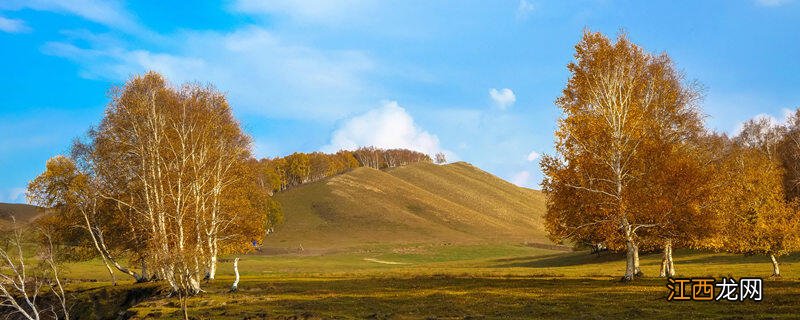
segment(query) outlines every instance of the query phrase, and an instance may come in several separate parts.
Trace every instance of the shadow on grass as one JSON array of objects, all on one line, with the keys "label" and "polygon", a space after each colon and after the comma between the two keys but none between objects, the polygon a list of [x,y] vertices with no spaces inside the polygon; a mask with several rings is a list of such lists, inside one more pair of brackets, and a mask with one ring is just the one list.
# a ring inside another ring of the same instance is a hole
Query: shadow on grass
[{"label": "shadow on grass", "polygon": [[581,251],[583,252],[563,253],[513,258],[507,259],[497,259],[491,261],[492,265],[489,267],[496,268],[520,267],[539,268],[562,267],[609,262],[624,259],[624,253],[603,252],[599,254],[591,254],[587,251]]},{"label": "shadow on grass", "polygon": [[[690,252],[678,252],[672,256],[674,256],[676,263],[707,264],[759,264],[770,263],[770,259],[768,255],[745,255],[723,254],[716,254],[708,251],[706,255],[698,257]],[[794,254],[777,258],[781,263],[792,262],[800,262],[800,254]],[[690,258],[681,258],[682,255],[690,255]]]},{"label": "shadow on grass", "polygon": [[[619,261],[624,263],[625,253],[603,252],[596,254],[592,254],[586,251],[567,253],[558,253],[543,255],[508,258],[491,260],[492,268],[524,267],[533,268],[543,268],[576,266]],[[770,263],[769,256],[765,255],[742,255],[686,250],[678,250],[674,254],[675,263],[682,264],[759,264]],[[657,252],[640,253],[641,265],[661,265],[661,253]],[[800,254],[785,255],[778,258],[781,263],[791,263],[800,262]]]}]

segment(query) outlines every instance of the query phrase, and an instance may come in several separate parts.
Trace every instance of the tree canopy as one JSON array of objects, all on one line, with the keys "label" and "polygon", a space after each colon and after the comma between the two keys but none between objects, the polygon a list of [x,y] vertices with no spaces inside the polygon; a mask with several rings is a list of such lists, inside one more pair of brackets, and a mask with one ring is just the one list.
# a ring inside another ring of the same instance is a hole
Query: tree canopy
[{"label": "tree canopy", "polygon": [[545,174],[543,189],[548,196],[547,228],[554,240],[570,239],[576,242],[603,242],[608,248],[627,251],[627,267],[623,280],[631,280],[638,272],[638,253],[642,235],[651,237],[656,229],[675,231],[668,221],[675,221],[676,216],[696,215],[695,205],[704,198],[690,181],[674,175],[694,170],[700,174],[703,154],[692,147],[691,142],[700,138],[703,128],[697,106],[700,94],[695,86],[685,83],[666,54],[651,54],[634,44],[623,34],[613,41],[599,33],[587,31],[576,47],[575,60],[567,65],[571,75],[561,97],[555,102],[563,111],[556,133],[556,156],[544,156],[541,163]]}]

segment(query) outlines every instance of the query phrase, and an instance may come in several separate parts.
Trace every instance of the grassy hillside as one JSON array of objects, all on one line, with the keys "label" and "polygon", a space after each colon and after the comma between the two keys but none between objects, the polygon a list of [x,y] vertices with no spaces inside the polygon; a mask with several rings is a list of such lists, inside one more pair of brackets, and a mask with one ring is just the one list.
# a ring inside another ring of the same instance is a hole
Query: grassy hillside
[{"label": "grassy hillside", "polygon": [[442,166],[425,163],[414,164],[387,171],[381,171],[369,168],[359,168],[348,173],[278,193],[275,198],[283,205],[286,222],[267,238],[266,250],[295,251],[302,247],[305,252],[325,252],[344,248],[404,243],[511,243],[532,242],[547,243],[541,221],[545,209],[543,196],[537,191],[518,187],[466,163],[460,162]]},{"label": "grassy hillside", "polygon": [[25,204],[20,204],[0,203],[0,227],[9,226],[12,222],[12,217],[14,217],[18,223],[27,223],[34,220],[45,211],[41,208],[36,206]]}]

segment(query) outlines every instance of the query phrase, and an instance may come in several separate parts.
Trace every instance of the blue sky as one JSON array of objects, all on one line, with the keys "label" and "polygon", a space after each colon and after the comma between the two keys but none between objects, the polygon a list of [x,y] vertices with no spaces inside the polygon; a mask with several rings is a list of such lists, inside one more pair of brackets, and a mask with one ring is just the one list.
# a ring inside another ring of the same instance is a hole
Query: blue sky
[{"label": "blue sky", "polygon": [[431,153],[443,150],[451,160],[465,160],[517,184],[536,188],[542,177],[536,155],[552,152],[553,132],[560,113],[554,104],[568,76],[566,66],[585,27],[613,36],[624,29],[633,41],[654,52],[668,52],[688,78],[702,82],[707,90],[703,105],[709,128],[733,134],[743,120],[759,115],[781,119],[786,111],[800,106],[800,2],[788,0],[737,1],[430,1],[229,1],[196,3],[189,1],[2,0],[0,8],[0,110],[0,202],[24,202],[24,186],[40,172],[47,158],[68,151],[71,141],[101,120],[110,86],[122,84],[131,75],[154,69],[166,75],[174,84],[190,81],[211,83],[226,92],[243,127],[253,138],[257,156],[277,156],[299,151],[333,150],[371,144],[387,147],[408,147]]}]

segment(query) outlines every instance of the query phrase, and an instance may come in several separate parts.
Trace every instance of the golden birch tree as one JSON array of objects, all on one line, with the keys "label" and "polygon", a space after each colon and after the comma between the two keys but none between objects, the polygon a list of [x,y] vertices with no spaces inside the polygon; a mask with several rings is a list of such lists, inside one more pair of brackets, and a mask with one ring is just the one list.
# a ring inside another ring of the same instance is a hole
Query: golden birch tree
[{"label": "golden birch tree", "polygon": [[568,239],[578,241],[588,238],[602,242],[612,249],[626,251],[626,270],[622,281],[632,280],[638,273],[639,234],[645,230],[662,226],[661,220],[641,188],[646,182],[643,176],[657,169],[651,161],[654,152],[663,151],[665,145],[680,143],[698,133],[702,128],[695,106],[696,92],[683,86],[670,60],[665,54],[657,55],[649,54],[622,35],[614,42],[599,33],[587,31],[576,46],[575,61],[567,65],[571,75],[561,97],[556,102],[563,112],[555,135],[557,156],[545,156],[541,162],[545,176],[542,189],[548,196],[548,211],[546,215],[546,226],[552,238],[557,240]]}]

